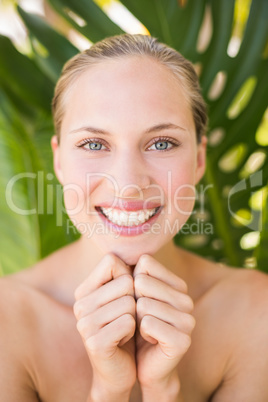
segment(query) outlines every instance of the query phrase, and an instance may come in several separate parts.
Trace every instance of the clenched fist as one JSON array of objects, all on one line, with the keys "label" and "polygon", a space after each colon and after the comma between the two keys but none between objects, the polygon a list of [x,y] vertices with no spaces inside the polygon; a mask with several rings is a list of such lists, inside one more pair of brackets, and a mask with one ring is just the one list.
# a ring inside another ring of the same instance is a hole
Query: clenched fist
[{"label": "clenched fist", "polygon": [[76,302],[73,309],[77,320],[77,328],[82,338],[93,369],[92,400],[116,400],[119,395],[123,399],[123,395],[129,395],[136,380],[135,348],[134,339],[136,325],[135,314],[134,283],[130,268],[114,255],[106,255],[82,284],[77,289],[75,293]]}]

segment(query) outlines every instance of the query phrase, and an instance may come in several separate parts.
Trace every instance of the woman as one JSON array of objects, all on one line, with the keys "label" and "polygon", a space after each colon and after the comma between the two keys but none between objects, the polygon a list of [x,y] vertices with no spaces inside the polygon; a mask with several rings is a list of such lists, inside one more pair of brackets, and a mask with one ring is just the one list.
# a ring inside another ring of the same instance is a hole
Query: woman
[{"label": "woman", "polygon": [[149,36],[135,35],[122,35],[101,41],[68,62],[56,87],[53,106],[56,134],[52,139],[55,172],[64,189],[64,199],[68,215],[82,235],[78,241],[56,252],[33,267],[1,280],[1,335],[0,351],[1,373],[1,394],[4,402],[25,401],[171,401],[200,402],[209,401],[264,402],[268,400],[268,387],[266,379],[268,364],[267,276],[259,272],[232,269],[203,259],[175,246],[172,239],[178,229],[182,227],[192,212],[194,204],[194,188],[205,172],[206,114],[196,75],[191,64],[176,52]]}]

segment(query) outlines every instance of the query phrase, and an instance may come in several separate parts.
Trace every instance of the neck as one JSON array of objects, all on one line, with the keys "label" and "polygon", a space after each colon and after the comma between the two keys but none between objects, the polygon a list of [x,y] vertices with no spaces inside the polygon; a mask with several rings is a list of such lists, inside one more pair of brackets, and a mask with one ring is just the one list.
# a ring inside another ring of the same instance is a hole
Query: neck
[{"label": "neck", "polygon": [[[173,272],[177,275],[181,277],[182,279],[187,280],[187,258],[186,254],[182,249],[175,245],[174,241],[172,239],[166,244],[152,256],[161,264],[169,270]],[[88,242],[81,238],[78,243],[79,250],[76,248],[76,254],[78,251],[81,258],[80,263],[81,271],[78,280],[81,282],[86,279],[86,278],[95,267],[104,255],[100,250],[96,248],[95,244],[92,242]]]},{"label": "neck", "polygon": [[[76,288],[89,276],[91,272],[96,266],[104,255],[102,251],[97,248],[95,244],[84,239],[80,238],[79,240],[53,254],[35,267],[35,275],[33,275],[33,285],[51,296],[60,302],[67,305],[72,306],[74,302],[74,293]],[[187,254],[181,249],[174,244],[172,239],[152,256],[165,267],[187,282],[188,282],[187,273],[188,273],[187,264]]]}]

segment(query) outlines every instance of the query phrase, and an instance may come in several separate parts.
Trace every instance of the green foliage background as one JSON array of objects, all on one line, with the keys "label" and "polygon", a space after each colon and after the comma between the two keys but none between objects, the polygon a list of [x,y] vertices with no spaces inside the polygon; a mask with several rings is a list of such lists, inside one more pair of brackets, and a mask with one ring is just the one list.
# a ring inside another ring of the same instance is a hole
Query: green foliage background
[{"label": "green foliage background", "polygon": [[[236,266],[251,266],[268,272],[268,205],[266,201],[268,172],[266,158],[268,141],[266,109],[267,105],[268,72],[268,2],[264,0],[121,0],[122,4],[144,25],[144,30],[180,51],[196,65],[205,99],[209,107],[210,122],[208,135],[209,139],[206,174],[198,190],[199,195],[205,188],[205,209],[201,208],[200,197],[196,204],[196,213],[191,217],[192,230],[199,225],[199,232],[188,235],[178,234],[176,242],[204,256]],[[46,0],[45,4],[53,9],[54,22],[26,12],[18,5],[17,10],[29,33],[30,49],[26,54],[18,51],[8,37],[0,36],[0,219],[1,224],[0,259],[2,273],[10,273],[30,265],[59,247],[77,238],[75,231],[66,229],[66,214],[62,222],[57,221],[56,209],[62,209],[61,190],[53,174],[51,153],[49,144],[53,129],[50,106],[54,86],[64,63],[79,51],[70,40],[70,28],[94,43],[107,36],[123,33],[124,29],[111,20],[102,6],[113,1],[71,0]],[[241,45],[238,51],[232,51],[235,39]],[[27,177],[15,176],[27,171]],[[32,210],[30,214],[17,213],[21,211]],[[6,192],[13,181],[12,192]]]}]

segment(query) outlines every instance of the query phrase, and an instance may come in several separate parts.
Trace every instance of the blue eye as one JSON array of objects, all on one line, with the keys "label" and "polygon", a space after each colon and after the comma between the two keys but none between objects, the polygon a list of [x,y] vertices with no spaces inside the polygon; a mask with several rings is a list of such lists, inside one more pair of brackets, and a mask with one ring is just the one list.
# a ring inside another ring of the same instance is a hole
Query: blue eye
[{"label": "blue eye", "polygon": [[172,145],[167,141],[159,141],[154,144],[156,149],[159,150],[164,150],[170,148],[168,147]]},{"label": "blue eye", "polygon": [[77,146],[78,148],[82,148],[87,151],[107,151],[108,149],[106,145],[104,145],[103,140],[99,139],[93,139],[87,138],[80,142]]},{"label": "blue eye", "polygon": [[148,147],[150,148],[147,148],[151,151],[168,151],[173,148],[178,147],[180,144],[176,142],[175,141],[175,140],[167,138],[163,137],[165,138],[158,138],[154,139],[153,144]]},{"label": "blue eye", "polygon": [[87,144],[89,149],[92,150],[101,150],[103,145],[99,143],[95,142],[92,142]]}]

